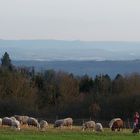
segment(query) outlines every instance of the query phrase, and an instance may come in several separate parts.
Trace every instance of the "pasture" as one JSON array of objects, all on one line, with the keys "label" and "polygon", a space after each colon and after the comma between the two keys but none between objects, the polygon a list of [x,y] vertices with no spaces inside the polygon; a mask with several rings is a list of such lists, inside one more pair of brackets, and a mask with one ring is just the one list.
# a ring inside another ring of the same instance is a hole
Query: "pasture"
[{"label": "pasture", "polygon": [[82,132],[79,127],[75,127],[71,130],[67,129],[60,129],[48,128],[48,130],[44,132],[42,131],[40,131],[35,128],[22,128],[21,131],[17,131],[13,129],[9,128],[5,127],[7,128],[0,128],[0,139],[3,140],[127,140],[139,140],[140,138],[140,134],[133,134],[132,135],[131,130],[123,130],[123,132],[111,132],[109,129],[105,129],[104,132],[96,132],[88,131]]}]

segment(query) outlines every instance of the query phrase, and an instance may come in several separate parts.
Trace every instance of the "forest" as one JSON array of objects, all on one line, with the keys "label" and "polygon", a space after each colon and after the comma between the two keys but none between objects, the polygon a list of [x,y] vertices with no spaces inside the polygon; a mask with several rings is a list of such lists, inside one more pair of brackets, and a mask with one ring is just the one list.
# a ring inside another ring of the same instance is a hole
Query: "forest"
[{"label": "forest", "polygon": [[110,78],[109,74],[103,75],[95,75],[95,78],[89,77],[88,75],[80,76],[74,75],[71,73],[67,73],[62,71],[46,70],[42,72],[36,72],[34,67],[17,67],[13,65],[9,55],[6,51],[1,59],[0,72],[0,116],[9,116],[17,114],[26,115],[33,115],[37,117],[54,118],[57,116],[61,117],[70,116],[74,118],[93,118],[103,120],[108,120],[115,117],[120,117],[124,119],[132,118],[135,111],[140,111],[140,73],[134,73],[127,75],[122,75],[118,73],[114,79]]}]

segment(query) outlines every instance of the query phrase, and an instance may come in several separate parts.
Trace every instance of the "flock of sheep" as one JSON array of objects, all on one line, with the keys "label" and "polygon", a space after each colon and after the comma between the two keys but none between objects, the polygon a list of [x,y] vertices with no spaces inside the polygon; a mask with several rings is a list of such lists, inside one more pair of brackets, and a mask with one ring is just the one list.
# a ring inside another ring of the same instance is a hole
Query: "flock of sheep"
[{"label": "flock of sheep", "polygon": [[[4,117],[2,120],[0,117],[0,125],[4,126],[8,126],[18,130],[20,130],[22,125],[28,125],[30,127],[35,127],[41,130],[46,130],[49,126],[47,121],[43,120],[40,121],[40,122],[35,118],[27,116],[26,116],[14,115],[16,116],[8,117]],[[82,128],[83,131],[89,129],[94,131],[101,132],[103,131],[103,127],[101,123],[96,123],[93,121],[88,121],[83,123]],[[61,128],[65,126],[66,127],[68,127],[72,129],[73,121],[73,119],[71,118],[66,118],[64,119],[56,120],[54,123],[54,128],[58,127]],[[117,129],[119,132],[119,129],[123,127],[120,122],[122,122],[123,124],[123,122],[120,118],[116,118],[116,119],[111,120],[109,124],[109,127],[113,130]]]}]

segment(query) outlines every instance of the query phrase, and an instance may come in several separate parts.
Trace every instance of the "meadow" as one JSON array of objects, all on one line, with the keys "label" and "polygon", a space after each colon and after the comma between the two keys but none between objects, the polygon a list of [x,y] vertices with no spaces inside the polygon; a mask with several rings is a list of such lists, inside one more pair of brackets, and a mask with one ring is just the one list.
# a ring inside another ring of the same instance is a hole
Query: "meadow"
[{"label": "meadow", "polygon": [[131,130],[123,130],[123,132],[112,132],[108,129],[105,129],[104,132],[98,132],[87,131],[83,132],[78,128],[74,128],[73,130],[63,129],[56,129],[50,128],[46,131],[40,131],[34,128],[23,128],[19,131],[14,130],[10,128],[1,128],[0,131],[0,139],[3,140],[127,140],[139,140],[140,138],[140,134],[133,134],[132,135]]}]

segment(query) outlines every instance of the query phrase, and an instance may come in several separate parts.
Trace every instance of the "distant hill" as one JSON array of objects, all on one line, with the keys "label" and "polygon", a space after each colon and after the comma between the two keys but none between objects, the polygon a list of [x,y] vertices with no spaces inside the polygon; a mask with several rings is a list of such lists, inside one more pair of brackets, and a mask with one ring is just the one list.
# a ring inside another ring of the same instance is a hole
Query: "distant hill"
[{"label": "distant hill", "polygon": [[140,59],[140,42],[95,42],[73,41],[53,40],[0,40],[0,57],[6,51],[10,54],[11,58],[15,60],[37,60],[54,61],[75,60],[83,60],[81,61],[90,60],[96,60],[100,61],[105,60],[129,60]]},{"label": "distant hill", "polygon": [[98,74],[108,74],[112,77],[115,77],[118,73],[123,74],[140,73],[140,60],[134,60],[132,61],[13,61],[13,63],[17,66],[27,66],[29,67],[34,66],[37,71],[43,71],[49,69],[53,69],[57,71],[63,71],[75,74],[76,75],[81,75],[88,74],[88,75],[93,77]]},{"label": "distant hill", "polygon": [[52,69],[59,71],[60,70],[75,74],[76,75],[82,75],[87,74],[94,77],[97,74],[108,74],[113,77],[118,73],[123,74],[128,74],[134,72],[140,72],[140,42],[97,42],[75,41],[53,40],[0,40],[0,56],[1,58],[5,51],[6,51],[10,54],[10,58],[15,61],[13,61],[15,65],[33,66],[39,71],[41,70]]}]

